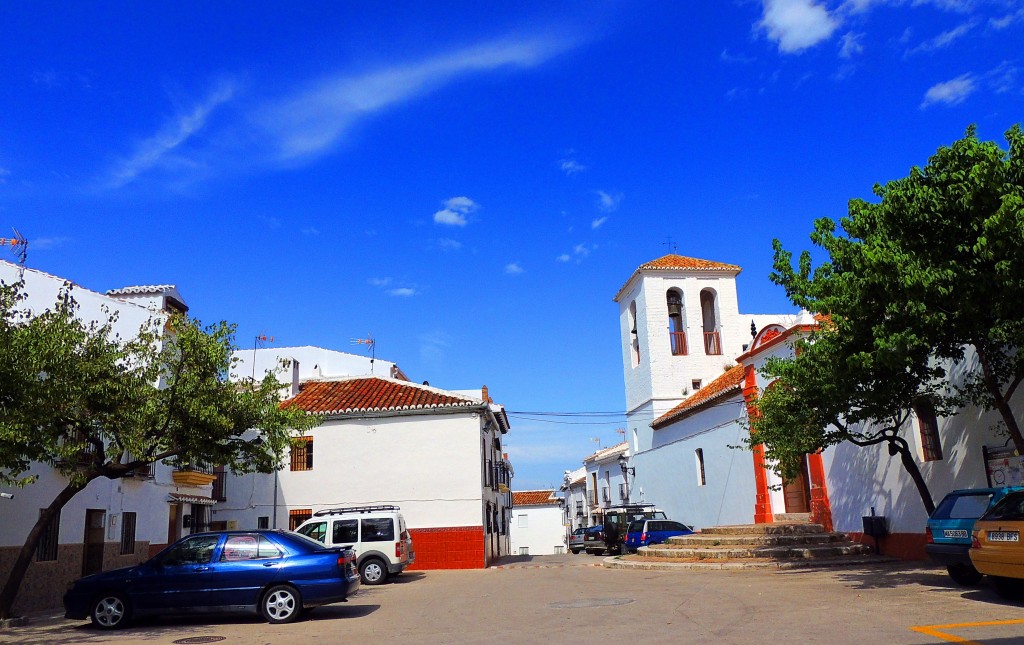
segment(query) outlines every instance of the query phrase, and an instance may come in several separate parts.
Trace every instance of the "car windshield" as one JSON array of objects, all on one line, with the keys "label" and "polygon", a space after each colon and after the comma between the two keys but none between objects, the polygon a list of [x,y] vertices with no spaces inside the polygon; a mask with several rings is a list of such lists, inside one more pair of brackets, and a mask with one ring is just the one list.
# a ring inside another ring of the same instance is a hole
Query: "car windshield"
[{"label": "car windshield", "polygon": [[280,535],[284,539],[292,541],[293,544],[298,544],[310,548],[311,550],[322,551],[330,550],[330,546],[329,548],[319,541],[301,533],[288,531],[290,532],[281,532]]},{"label": "car windshield", "polygon": [[933,513],[931,519],[941,520],[950,519],[977,519],[985,512],[989,505],[993,495],[990,491],[982,493],[950,495],[943,499]]},{"label": "car windshield", "polygon": [[627,531],[628,533],[642,532],[644,526],[645,520],[633,520],[629,525]]}]

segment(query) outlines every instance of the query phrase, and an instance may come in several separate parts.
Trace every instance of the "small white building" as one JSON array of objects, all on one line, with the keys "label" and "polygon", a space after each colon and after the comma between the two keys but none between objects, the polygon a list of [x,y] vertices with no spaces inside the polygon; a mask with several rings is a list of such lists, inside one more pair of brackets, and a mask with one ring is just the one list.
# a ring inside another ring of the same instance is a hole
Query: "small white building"
[{"label": "small white building", "polygon": [[285,467],[277,473],[228,476],[228,502],[215,510],[215,518],[229,527],[295,528],[318,510],[361,505],[395,504],[400,507],[414,542],[416,560],[412,569],[482,568],[509,551],[509,523],[511,519],[511,467],[502,451],[502,441],[510,426],[503,408],[492,401],[486,387],[471,392],[450,391],[383,376],[360,376],[303,382],[297,395],[285,403],[323,417],[324,424],[295,439]]},{"label": "small white building", "polygon": [[[69,582],[83,575],[136,564],[196,528],[208,527],[210,506],[216,503],[214,485],[217,475],[210,471],[178,470],[158,462],[145,471],[120,480],[96,479],[69,501],[48,529],[22,584],[13,610],[17,613],[58,606]],[[172,285],[138,286],[112,290],[104,294],[75,285],[72,294],[79,306],[78,317],[84,321],[107,321],[105,310],[118,314],[112,331],[122,337],[131,338],[154,317],[162,321],[168,312],[188,311],[180,292]],[[0,499],[0,580],[5,581],[16,556],[40,514],[66,485],[66,479],[48,465],[37,462],[28,472],[39,479],[22,489],[3,490],[14,494],[14,499]],[[22,305],[38,313],[52,307],[67,279],[0,261],[0,281],[10,285],[23,277],[27,299]]]},{"label": "small white building", "polygon": [[589,517],[587,495],[587,475],[585,466],[574,470],[565,472],[561,489],[565,503],[565,516],[564,521],[567,536],[578,528],[589,526]]},{"label": "small white building", "polygon": [[629,484],[626,479],[626,473],[620,464],[620,458],[629,458],[629,447],[626,441],[611,447],[600,449],[583,460],[586,480],[587,511],[589,519],[587,526],[603,524],[605,510],[612,506],[632,501],[636,502],[643,501],[639,491],[636,499],[629,500]]},{"label": "small white building", "polygon": [[555,496],[555,490],[550,490],[516,491],[512,493],[513,504],[511,528],[511,554],[516,555],[549,555],[566,553],[566,537],[561,502],[561,498]]}]

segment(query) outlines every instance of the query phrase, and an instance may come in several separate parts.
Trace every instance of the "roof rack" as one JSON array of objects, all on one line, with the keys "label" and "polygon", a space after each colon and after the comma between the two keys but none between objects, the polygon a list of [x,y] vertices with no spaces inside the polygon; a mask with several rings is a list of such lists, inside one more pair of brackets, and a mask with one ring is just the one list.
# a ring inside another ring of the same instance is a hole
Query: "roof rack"
[{"label": "roof rack", "polygon": [[343,507],[324,509],[315,512],[313,515],[318,517],[320,516],[349,513],[366,513],[386,511],[396,511],[401,509],[396,505],[370,505],[368,506],[363,506]]}]

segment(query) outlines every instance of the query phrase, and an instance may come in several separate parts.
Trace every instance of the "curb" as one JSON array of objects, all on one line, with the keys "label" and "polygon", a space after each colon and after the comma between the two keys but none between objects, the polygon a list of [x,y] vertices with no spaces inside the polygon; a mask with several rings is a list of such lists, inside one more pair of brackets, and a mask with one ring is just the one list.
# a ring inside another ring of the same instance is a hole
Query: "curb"
[{"label": "curb", "polygon": [[532,569],[555,569],[568,568],[591,567],[600,567],[607,566],[600,562],[595,563],[583,564],[568,564],[546,565],[519,565],[515,564],[507,565],[493,565],[487,568],[491,570]]},{"label": "curb", "polygon": [[21,627],[28,625],[30,621],[29,616],[21,616],[12,618],[0,620],[0,629],[7,629]]},{"label": "curb", "polygon": [[847,558],[825,561],[788,561],[754,562],[727,561],[721,562],[683,562],[679,563],[631,561],[620,560],[618,556],[604,558],[601,567],[612,569],[664,570],[726,570],[730,571],[755,570],[831,569],[837,567],[854,566],[895,562],[898,559],[882,556],[873,556],[866,558]]}]

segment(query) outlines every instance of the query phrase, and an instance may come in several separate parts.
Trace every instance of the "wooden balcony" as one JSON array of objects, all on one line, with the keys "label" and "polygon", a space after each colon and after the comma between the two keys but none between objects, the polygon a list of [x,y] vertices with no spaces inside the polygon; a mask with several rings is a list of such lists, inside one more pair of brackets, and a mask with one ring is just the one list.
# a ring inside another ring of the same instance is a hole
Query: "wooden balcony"
[{"label": "wooden balcony", "polygon": [[704,342],[706,355],[722,355],[722,349],[719,332],[715,331],[704,332]]},{"label": "wooden balcony", "polygon": [[669,331],[670,339],[671,353],[675,356],[684,356],[688,354],[686,335],[685,331]]},{"label": "wooden balcony", "polygon": [[204,486],[213,483],[217,476],[213,471],[211,466],[196,464],[183,464],[175,466],[172,472],[172,478],[175,484],[182,486]]}]

